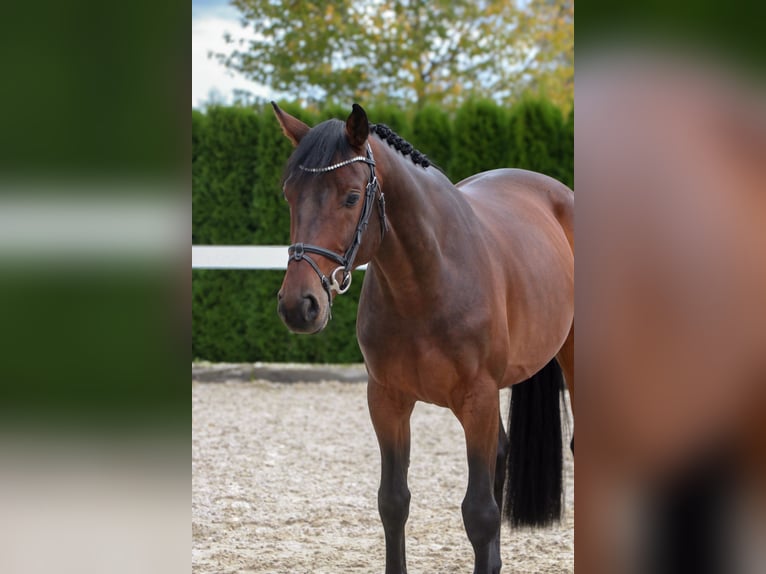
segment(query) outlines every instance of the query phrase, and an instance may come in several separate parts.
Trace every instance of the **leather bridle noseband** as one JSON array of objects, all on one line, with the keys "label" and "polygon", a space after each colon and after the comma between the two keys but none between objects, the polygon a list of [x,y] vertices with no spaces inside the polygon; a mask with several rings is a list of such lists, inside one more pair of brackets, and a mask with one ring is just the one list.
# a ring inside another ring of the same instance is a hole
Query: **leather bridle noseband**
[{"label": "leather bridle noseband", "polygon": [[[369,142],[366,156],[357,156],[326,167],[310,168],[300,165],[301,170],[313,173],[325,173],[356,162],[366,162],[370,168],[370,175],[366,188],[361,214],[351,243],[342,256],[332,251],[318,246],[301,243],[296,243],[288,247],[289,258],[287,263],[304,260],[309,263],[319,277],[322,285],[328,296],[330,306],[332,306],[332,291],[342,294],[348,290],[351,284],[354,262],[362,240],[362,235],[368,224],[373,207],[374,197],[379,190],[379,186],[375,171],[375,163]],[[323,274],[316,262],[308,254],[320,255],[338,263],[338,267],[334,269],[329,278]],[[380,192],[377,202],[381,226],[381,240],[384,236],[387,228],[384,193]],[[342,281],[338,282],[336,274],[343,269]]]}]

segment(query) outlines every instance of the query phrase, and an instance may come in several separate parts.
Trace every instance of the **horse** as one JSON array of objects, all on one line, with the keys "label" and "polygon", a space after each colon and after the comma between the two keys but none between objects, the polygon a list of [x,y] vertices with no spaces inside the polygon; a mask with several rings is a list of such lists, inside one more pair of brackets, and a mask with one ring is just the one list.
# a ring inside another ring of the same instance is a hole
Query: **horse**
[{"label": "horse", "polygon": [[[410,448],[410,416],[417,400],[451,409],[464,429],[468,467],[468,485],[461,507],[465,530],[474,550],[474,573],[499,573],[501,512],[514,525],[545,526],[560,518],[562,493],[562,443],[560,402],[565,383],[574,397],[574,194],[567,186],[545,175],[518,169],[499,169],[476,174],[455,185],[420,152],[383,124],[371,124],[364,109],[356,103],[346,121],[330,119],[312,128],[271,103],[282,130],[295,147],[284,172],[283,193],[291,212],[289,262],[278,296],[278,315],[293,333],[318,333],[329,323],[334,298],[349,289],[353,267],[368,264],[358,307],[357,336],[368,374],[367,402],[380,449],[381,467],[378,506],[385,536],[386,574],[406,572],[404,525],[408,517],[410,498],[407,482]],[[505,432],[500,414],[499,389],[512,386],[509,431]]]}]

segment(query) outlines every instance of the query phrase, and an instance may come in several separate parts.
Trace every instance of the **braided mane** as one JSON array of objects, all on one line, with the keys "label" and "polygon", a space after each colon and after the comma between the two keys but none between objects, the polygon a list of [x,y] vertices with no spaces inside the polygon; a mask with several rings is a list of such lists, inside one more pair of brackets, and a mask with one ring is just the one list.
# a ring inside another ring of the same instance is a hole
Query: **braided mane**
[{"label": "braided mane", "polygon": [[[345,122],[337,119],[330,119],[312,128],[302,140],[288,161],[283,175],[282,184],[290,176],[294,176],[298,182],[310,177],[314,173],[300,168],[301,165],[308,167],[325,167],[341,159],[347,158],[351,155],[352,151],[345,133]],[[387,126],[383,124],[372,124],[369,129],[405,156],[410,156],[412,162],[425,168],[432,165],[429,159]]]},{"label": "braided mane", "polygon": [[389,146],[393,147],[405,156],[409,155],[414,164],[427,168],[431,165],[430,160],[421,152],[417,150],[408,142],[398,135],[390,128],[383,124],[373,124],[371,127],[371,132],[376,134],[382,139],[387,142]]}]

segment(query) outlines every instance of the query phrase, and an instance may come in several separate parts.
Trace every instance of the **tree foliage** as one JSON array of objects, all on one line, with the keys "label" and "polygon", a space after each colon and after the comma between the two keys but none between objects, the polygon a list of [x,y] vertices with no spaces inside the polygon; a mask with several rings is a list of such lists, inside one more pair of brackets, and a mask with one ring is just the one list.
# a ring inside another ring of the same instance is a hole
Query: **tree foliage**
[{"label": "tree foliage", "polygon": [[533,48],[529,60],[520,74],[522,78],[521,84],[526,92],[542,95],[565,111],[572,106],[574,99],[574,0],[530,0],[520,23],[520,33]]},{"label": "tree foliage", "polygon": [[455,107],[469,96],[489,97],[500,103],[508,103],[525,91],[544,92],[559,106],[569,106],[573,96],[573,0],[532,0],[528,2],[505,0],[376,0],[295,2],[291,0],[231,0],[240,13],[242,25],[247,31],[242,36],[226,35],[232,52],[216,54],[220,61],[249,78],[305,102],[329,99],[340,101],[363,101],[400,100],[423,105],[430,102]]}]

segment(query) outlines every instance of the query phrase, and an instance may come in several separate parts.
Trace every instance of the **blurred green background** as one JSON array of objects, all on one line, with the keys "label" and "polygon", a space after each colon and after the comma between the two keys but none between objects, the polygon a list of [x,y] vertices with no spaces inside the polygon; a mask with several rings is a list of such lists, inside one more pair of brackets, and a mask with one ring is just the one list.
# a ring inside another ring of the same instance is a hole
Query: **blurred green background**
[{"label": "blurred green background", "polygon": [[118,432],[188,432],[189,296],[178,296],[188,293],[188,230],[189,126],[186,108],[190,78],[188,5],[176,2],[162,3],[137,2],[122,6],[77,0],[69,3],[6,4],[0,18],[0,63],[4,76],[0,95],[0,276],[0,429],[46,432],[96,428]]}]

